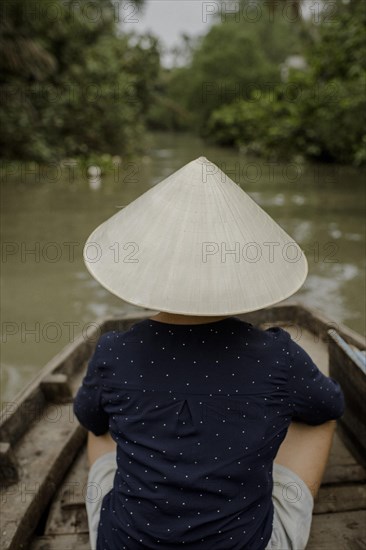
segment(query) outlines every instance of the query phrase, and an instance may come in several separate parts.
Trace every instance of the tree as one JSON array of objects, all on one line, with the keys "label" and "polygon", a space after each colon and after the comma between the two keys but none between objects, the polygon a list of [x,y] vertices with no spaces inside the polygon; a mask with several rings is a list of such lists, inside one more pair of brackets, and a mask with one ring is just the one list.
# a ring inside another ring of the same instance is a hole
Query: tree
[{"label": "tree", "polygon": [[300,153],[309,158],[326,162],[351,163],[357,165],[366,164],[366,100],[365,96],[366,70],[366,10],[363,1],[353,0],[349,5],[338,0],[332,19],[325,10],[323,19],[315,26],[312,41],[305,51],[309,69],[305,71],[291,71],[288,82],[277,85],[272,94],[263,94],[258,101],[242,101],[235,105],[229,105],[216,110],[209,119],[208,129],[213,140],[222,144],[240,146],[251,152],[273,157],[288,158],[292,155]]},{"label": "tree", "polygon": [[[181,113],[182,117],[174,116],[175,127],[192,128],[207,137],[207,122],[212,113],[220,107],[249,97],[253,88],[262,89],[280,82],[280,64],[291,53],[297,53],[301,51],[302,40],[301,36],[302,28],[301,24],[296,24],[285,18],[277,18],[273,21],[268,17],[258,16],[253,1],[249,5],[243,0],[242,5],[246,9],[239,9],[237,14],[228,11],[222,19],[218,13],[216,23],[210,29],[208,33],[193,44],[190,55],[185,54],[188,61],[186,66],[173,69],[165,78],[164,92],[168,102],[161,99],[162,104],[175,106],[175,113]],[[266,13],[265,0],[258,0],[258,5],[263,7],[262,14]],[[157,121],[161,124],[164,119],[160,116]]]},{"label": "tree", "polygon": [[[120,31],[116,14],[116,2],[109,0],[98,0],[92,3],[85,0],[56,0],[51,3],[36,3],[31,0],[14,0],[2,3],[3,16],[0,31],[0,43],[3,47],[0,61],[1,71],[0,89],[3,97],[0,112],[2,154],[5,158],[28,159],[46,161],[76,155],[86,155],[92,153],[130,153],[141,149],[144,124],[159,66],[159,50],[157,40],[151,36],[136,37]],[[90,12],[91,7],[96,11]]]}]

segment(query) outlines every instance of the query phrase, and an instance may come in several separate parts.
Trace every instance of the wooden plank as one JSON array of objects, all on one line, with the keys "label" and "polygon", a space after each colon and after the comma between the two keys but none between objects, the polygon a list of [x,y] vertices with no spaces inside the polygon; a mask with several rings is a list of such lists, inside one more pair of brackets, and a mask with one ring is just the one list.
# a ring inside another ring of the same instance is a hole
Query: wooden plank
[{"label": "wooden plank", "polygon": [[68,378],[65,374],[59,373],[57,374],[51,374],[46,376],[41,380],[40,385],[41,389],[44,394],[47,401],[54,403],[60,403],[70,401],[72,400],[72,394]]},{"label": "wooden plank", "polygon": [[14,449],[20,473],[19,481],[9,487],[2,487],[0,491],[2,510],[0,525],[2,536],[2,550],[19,550],[29,538],[34,530],[44,510],[62,479],[68,467],[85,440],[86,430],[79,425],[72,411],[72,403],[66,404],[50,405],[43,410],[39,421],[34,423]]},{"label": "wooden plank", "polygon": [[366,550],[366,509],[361,511],[333,513],[327,514],[320,514],[313,516],[312,528],[306,550]]},{"label": "wooden plank", "polygon": [[356,461],[339,436],[339,428],[338,426],[333,439],[330,455],[323,479],[323,484],[342,483],[349,483],[366,482],[366,471],[364,467]]},{"label": "wooden plank", "polygon": [[361,463],[366,466],[366,402],[365,398],[366,392],[366,376],[362,369],[356,364],[337,340],[333,339],[329,345],[329,359],[330,373],[340,384],[344,394],[346,407],[345,412],[340,421],[344,428],[343,434],[350,448],[355,452]]},{"label": "wooden plank", "polygon": [[348,484],[346,485],[322,485],[319,491],[314,507],[314,514],[322,514],[334,512],[338,512],[358,510],[366,510],[366,484]]},{"label": "wooden plank", "polygon": [[87,463],[86,448],[83,448],[73,463],[66,476],[62,484],[56,493],[50,509],[45,528],[44,535],[58,535],[63,534],[86,533],[88,532],[87,516],[85,506],[85,497],[87,485],[88,468]]},{"label": "wooden plank", "polygon": [[84,533],[77,533],[79,534],[65,535],[51,536],[47,536],[37,537],[30,546],[28,550],[90,550],[89,535]]},{"label": "wooden plank", "polygon": [[4,486],[9,485],[16,483],[19,479],[18,465],[14,454],[9,442],[0,442],[0,485]]},{"label": "wooden plank", "polygon": [[1,408],[0,433],[0,440],[8,442],[12,445],[16,443],[30,427],[33,422],[37,421],[46,403],[45,397],[38,382],[31,383],[27,388],[27,391],[23,394],[21,398],[3,402]]}]

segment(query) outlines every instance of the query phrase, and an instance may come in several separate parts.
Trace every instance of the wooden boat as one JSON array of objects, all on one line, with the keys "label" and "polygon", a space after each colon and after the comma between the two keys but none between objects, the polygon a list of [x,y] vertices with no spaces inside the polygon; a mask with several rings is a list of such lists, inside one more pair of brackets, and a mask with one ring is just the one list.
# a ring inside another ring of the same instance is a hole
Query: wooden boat
[{"label": "wooden boat", "polygon": [[[111,330],[125,331],[133,324],[158,312],[144,310],[136,314],[104,319],[94,324],[87,337],[81,336],[52,359],[28,387],[12,402],[4,403],[0,428],[0,451],[2,512],[1,521],[1,550],[29,549],[34,550],[85,550],[89,548],[88,530],[84,500],[87,476],[85,441],[87,432],[73,416],[72,399],[80,384],[90,357],[101,333]],[[307,308],[295,301],[286,304],[236,316],[262,328],[280,324],[309,353],[321,370],[341,383],[346,399],[346,412],[338,422],[330,458],[315,505],[312,527],[308,550],[360,550],[366,548],[366,428],[365,399],[366,393],[365,338],[343,325],[332,321],[316,310]]]}]

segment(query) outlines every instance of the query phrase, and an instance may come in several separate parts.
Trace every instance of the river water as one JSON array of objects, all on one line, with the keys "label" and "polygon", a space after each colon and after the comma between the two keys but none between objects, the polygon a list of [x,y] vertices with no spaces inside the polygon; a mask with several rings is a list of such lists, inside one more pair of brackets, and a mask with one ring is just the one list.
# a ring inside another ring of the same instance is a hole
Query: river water
[{"label": "river water", "polygon": [[83,243],[94,228],[151,187],[188,162],[200,156],[206,156],[227,173],[298,242],[307,255],[309,266],[309,275],[304,285],[292,298],[319,309],[336,322],[342,322],[356,331],[365,333],[365,170],[349,167],[292,163],[271,163],[243,156],[239,152],[207,145],[196,137],[172,134],[152,134],[149,150],[138,162],[117,164],[99,179],[69,165],[25,170],[11,164],[3,165],[1,173],[2,257],[1,283],[2,317],[1,395],[3,400],[11,400],[52,357],[100,316],[142,310],[115,297],[101,287],[88,273],[82,259]]}]

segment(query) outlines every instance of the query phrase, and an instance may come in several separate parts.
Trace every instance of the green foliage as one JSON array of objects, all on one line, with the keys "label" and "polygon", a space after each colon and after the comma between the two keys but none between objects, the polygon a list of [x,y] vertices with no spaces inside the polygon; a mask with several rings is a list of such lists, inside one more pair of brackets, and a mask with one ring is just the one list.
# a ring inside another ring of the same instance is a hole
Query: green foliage
[{"label": "green foliage", "polygon": [[158,97],[159,103],[165,107],[158,110],[152,122],[153,126],[174,129],[178,128],[198,130],[202,136],[207,136],[207,121],[214,110],[243,98],[249,97],[252,89],[261,87],[265,89],[269,84],[280,83],[280,73],[279,66],[289,53],[299,53],[302,43],[302,24],[295,25],[285,18],[277,17],[272,23],[267,15],[267,3],[263,0],[263,11],[261,17],[256,17],[257,13],[254,2],[249,3],[243,0],[246,9],[244,14],[238,16],[226,14],[221,22],[220,18],[200,40],[183,45],[184,49],[190,48],[189,62],[184,66],[173,69],[164,75],[163,84]]},{"label": "green foliage", "polygon": [[309,67],[306,72],[291,71],[288,81],[275,86],[272,94],[259,94],[259,99],[243,100],[218,109],[209,117],[208,128],[211,139],[217,143],[240,146],[245,150],[274,158],[287,158],[300,153],[309,158],[329,162],[349,163],[360,165],[366,163],[366,130],[365,126],[366,104],[365,90],[366,78],[366,10],[362,1],[354,0],[348,5],[339,2],[332,18],[323,21],[312,30],[314,39],[305,52]]},{"label": "green foliage", "polygon": [[[1,73],[0,88],[3,100],[0,106],[0,120],[1,128],[0,141],[3,158],[30,159],[41,161],[57,160],[77,155],[106,154],[129,154],[138,152],[142,149],[146,117],[159,69],[159,52],[157,40],[151,36],[140,37],[120,32],[117,25],[116,2],[103,0],[91,3],[84,0],[75,3],[71,0],[55,0],[52,4],[54,11],[47,10],[45,5],[28,0],[15,0],[6,3],[7,7],[0,30],[0,42],[3,46],[3,54],[0,61]],[[90,11],[92,5],[95,9],[95,18]],[[32,56],[26,54],[30,48]],[[39,12],[32,12],[38,6]],[[21,48],[26,43],[27,49]]]},{"label": "green foliage", "polygon": [[184,105],[184,101],[179,101],[178,99],[182,93],[181,86],[184,79],[184,74],[188,69],[185,67],[179,67],[171,70],[162,68],[161,71],[158,84],[155,89],[153,100],[148,113],[147,122],[151,130],[175,131],[190,130],[194,127],[194,117],[191,111]]},{"label": "green foliage", "polygon": [[272,157],[275,150],[277,158],[283,156],[288,152],[288,147],[293,145],[294,131],[296,124],[296,115],[293,102],[282,102],[271,92],[266,92],[258,99],[253,94],[250,101],[239,101],[233,104],[225,106],[213,113],[208,124],[208,132],[212,141],[229,146],[240,146],[242,150],[252,154],[257,154]]}]

